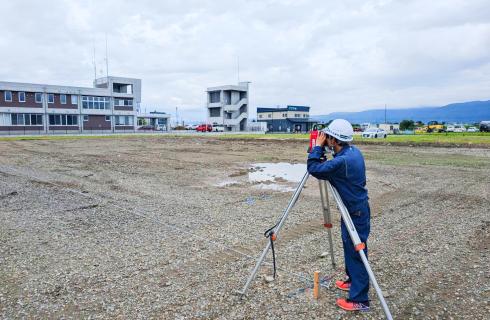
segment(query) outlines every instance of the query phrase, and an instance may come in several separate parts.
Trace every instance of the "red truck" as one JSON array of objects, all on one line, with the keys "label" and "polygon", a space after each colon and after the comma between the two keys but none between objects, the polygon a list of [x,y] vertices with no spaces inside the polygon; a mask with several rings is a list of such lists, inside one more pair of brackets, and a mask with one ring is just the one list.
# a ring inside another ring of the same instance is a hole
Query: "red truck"
[{"label": "red truck", "polygon": [[212,125],[208,124],[203,124],[199,125],[196,129],[197,132],[211,132],[213,129]]}]

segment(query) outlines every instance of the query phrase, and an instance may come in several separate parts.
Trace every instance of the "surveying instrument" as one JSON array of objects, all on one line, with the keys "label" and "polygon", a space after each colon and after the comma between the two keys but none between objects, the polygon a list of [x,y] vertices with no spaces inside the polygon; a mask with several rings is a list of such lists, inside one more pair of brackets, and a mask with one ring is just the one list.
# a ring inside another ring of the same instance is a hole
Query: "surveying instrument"
[{"label": "surveying instrument", "polygon": [[[327,230],[327,234],[329,246],[331,261],[333,269],[335,269],[335,259],[333,253],[333,247],[331,230],[332,224],[328,194],[328,188],[335,200],[339,210],[355,249],[359,254],[364,265],[368,273],[371,283],[374,287],[387,319],[392,320],[392,317],[381,290],[371,269],[364,251],[365,245],[360,239],[350,215],[337,190],[326,180],[318,180],[319,184],[324,222],[324,226]],[[295,191],[282,215],[275,226],[266,231],[265,235],[270,240],[264,249],[255,266],[248,278],[243,288],[238,293],[244,296],[253,281],[269,250],[272,249],[273,253],[274,271],[274,277],[275,275],[274,241],[276,241],[280,231],[286,220],[290,211],[296,203],[310,175],[307,171]]]}]

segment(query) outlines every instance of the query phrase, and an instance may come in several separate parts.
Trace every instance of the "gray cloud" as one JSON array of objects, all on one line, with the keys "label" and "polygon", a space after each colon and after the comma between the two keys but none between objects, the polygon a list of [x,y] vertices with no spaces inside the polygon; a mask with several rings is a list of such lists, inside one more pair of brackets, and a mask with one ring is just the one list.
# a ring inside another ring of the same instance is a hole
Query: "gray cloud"
[{"label": "gray cloud", "polygon": [[473,99],[489,99],[490,75],[490,7],[486,1],[269,1],[147,1],[108,1],[11,1],[2,4],[0,48],[0,79],[10,81],[53,83],[90,86],[93,76],[92,53],[95,42],[98,69],[104,70],[105,33],[109,38],[110,74],[143,78],[143,104],[174,113],[176,105],[185,118],[195,120],[204,119],[205,89],[209,86],[237,82],[237,57],[240,56],[240,79],[251,81],[251,107],[291,104],[305,104],[313,107],[312,114],[323,114],[334,111],[355,111],[387,104],[390,108],[420,105],[437,105]]}]

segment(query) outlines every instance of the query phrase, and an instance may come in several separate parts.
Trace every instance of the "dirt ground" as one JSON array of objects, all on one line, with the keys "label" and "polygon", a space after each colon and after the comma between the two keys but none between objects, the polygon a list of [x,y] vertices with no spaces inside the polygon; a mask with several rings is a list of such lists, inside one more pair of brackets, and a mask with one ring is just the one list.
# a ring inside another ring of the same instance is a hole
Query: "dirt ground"
[{"label": "dirt ground", "polygon": [[[51,318],[274,319],[316,318],[321,319],[383,319],[383,312],[372,287],[370,293],[372,309],[366,313],[349,314],[335,307],[335,298],[346,295],[332,287],[322,288],[319,300],[314,300],[309,287],[315,270],[334,279],[343,277],[341,267],[333,271],[329,258],[320,255],[327,250],[326,232],[323,225],[317,181],[311,177],[275,245],[280,276],[269,284],[263,278],[272,273],[270,265],[264,265],[244,299],[233,293],[243,286],[266,242],[263,232],[273,225],[286,207],[291,193],[259,188],[248,181],[248,173],[254,163],[267,162],[305,163],[306,145],[299,141],[220,140],[215,138],[130,137],[114,139],[86,139],[0,142],[0,318]],[[490,232],[490,149],[479,149],[378,146],[359,146],[365,155],[372,216],[369,255],[371,265],[395,319],[485,319],[490,312]],[[331,201],[334,218],[334,253],[339,265],[343,264],[338,211]]]}]

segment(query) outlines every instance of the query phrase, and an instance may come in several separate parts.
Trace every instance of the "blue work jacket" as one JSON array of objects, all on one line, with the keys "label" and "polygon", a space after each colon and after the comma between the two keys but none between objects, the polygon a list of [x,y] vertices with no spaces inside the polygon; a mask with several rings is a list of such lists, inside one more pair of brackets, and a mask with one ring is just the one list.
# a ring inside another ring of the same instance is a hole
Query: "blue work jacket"
[{"label": "blue work jacket", "polygon": [[317,179],[328,180],[337,190],[345,205],[351,214],[355,211],[364,209],[368,204],[368,192],[366,186],[366,179],[364,159],[359,149],[353,146],[345,145],[339,153],[335,154],[333,160],[323,161],[321,159],[324,154],[324,148],[317,146],[314,147],[308,157],[307,164],[307,169],[309,173]]}]

